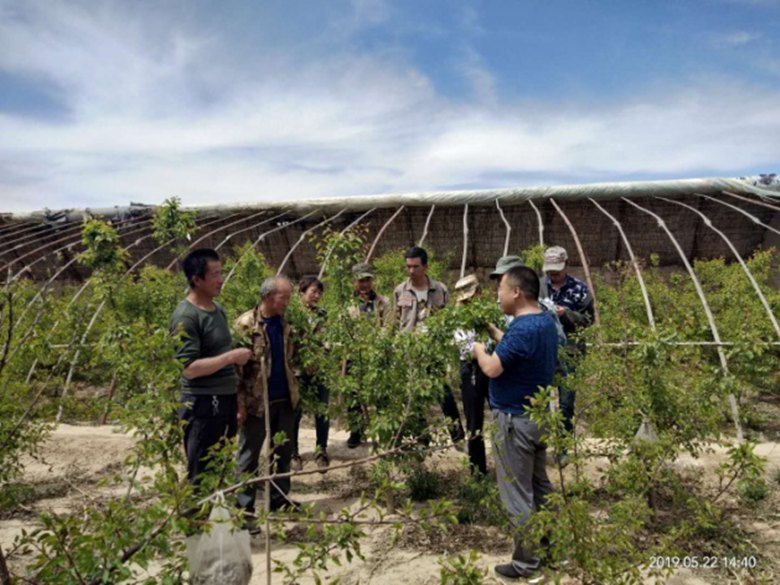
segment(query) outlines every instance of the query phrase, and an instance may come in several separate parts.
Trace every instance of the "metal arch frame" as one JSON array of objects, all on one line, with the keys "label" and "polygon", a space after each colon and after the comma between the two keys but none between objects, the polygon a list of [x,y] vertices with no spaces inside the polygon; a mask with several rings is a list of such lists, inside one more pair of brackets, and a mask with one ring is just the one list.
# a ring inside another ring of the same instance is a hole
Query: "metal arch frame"
[{"label": "metal arch frame", "polygon": [[[103,300],[97,308],[81,337],[78,347],[71,362],[67,377],[60,398],[65,396],[70,386],[71,379],[81,352],[81,348],[84,344],[88,335],[105,306],[107,301]],[[172,238],[152,250],[137,261],[124,273],[128,275],[132,272],[149,258],[165,247],[169,246],[175,242],[175,238]],[[59,422],[63,409],[62,404],[60,404],[55,420]],[[223,219],[221,218],[200,227],[200,229]],[[60,322],[56,321],[55,327]],[[133,244],[138,244],[138,240]],[[149,234],[147,237],[153,236]]]},{"label": "metal arch frame", "polygon": [[314,214],[317,210],[313,210],[306,214],[282,225],[261,234],[253,243],[238,259],[226,277],[223,283],[223,287],[225,287],[234,274],[235,270],[240,264],[247,253],[257,247],[260,242],[264,240],[266,236],[284,229],[305,219]]},{"label": "metal arch frame", "polygon": [[[44,235],[51,235],[55,237],[59,237],[67,234],[66,239],[73,236],[73,234],[81,229],[81,225],[73,226],[70,221],[67,225],[59,226],[55,226],[48,224],[41,224],[34,227],[45,228],[40,232],[27,234],[14,242],[11,247],[4,249],[0,252],[0,257],[3,257],[18,249],[29,245],[35,241],[36,237]],[[45,229],[47,226],[49,230]]]},{"label": "metal arch frame", "polygon": [[[371,213],[377,209],[373,208],[367,211],[360,216],[340,232],[342,236],[360,222]],[[323,260],[322,265],[318,274],[318,279],[322,280],[328,262],[333,250],[333,245],[328,250]]]},{"label": "metal arch frame", "polygon": [[594,305],[594,317],[593,324],[597,326],[599,323],[599,315],[597,305],[596,292],[593,283],[587,259],[579,237],[573,225],[554,199],[550,198],[551,203],[562,218],[571,232],[581,260],[587,284],[593,297]]},{"label": "metal arch frame", "polygon": [[588,198],[599,210],[611,220],[617,229],[627,250],[632,263],[634,267],[643,297],[650,326],[654,333],[656,330],[656,324],[652,308],[647,290],[638,261],[634,253],[631,245],[619,221],[602,207],[601,205],[592,198]]},{"label": "metal arch frame", "polygon": [[[46,224],[36,223],[31,224],[27,222],[21,222],[10,229],[1,233],[0,232],[0,237],[4,238],[8,238],[13,236],[17,236],[21,234],[33,231],[36,229],[44,228],[45,226],[54,227],[50,224]],[[72,222],[66,222],[69,224]]]},{"label": "metal arch frame", "polygon": [[746,211],[736,206],[705,194],[697,193],[697,195],[704,198],[728,207],[748,217],[752,222],[763,227],[768,230],[780,236],[780,231],[760,221],[757,217]]},{"label": "metal arch frame", "polygon": [[657,196],[657,199],[676,204],[688,209],[700,216],[706,226],[719,235],[728,246],[741,266],[757,294],[779,338],[780,336],[780,325],[773,313],[766,298],[744,260],[734,245],[723,232],[714,226],[710,218],[695,208],[682,202]]},{"label": "metal arch frame", "polygon": [[[90,277],[85,281],[81,287],[69,301],[66,310],[68,310],[91,284],[92,278]],[[123,248],[126,251],[153,236],[154,234],[150,233],[137,239],[134,242]],[[26,379],[28,383],[34,372],[38,362],[37,358],[31,366]],[[57,319],[48,334],[50,335],[55,332],[61,320],[62,319]],[[202,229],[221,220],[219,219],[206,223],[198,229]],[[156,248],[152,253],[152,254],[160,249],[161,248]],[[145,258],[149,256],[148,254]]]},{"label": "metal arch frame", "polygon": [[759,201],[755,200],[742,196],[736,194],[729,191],[723,190],[722,194],[759,206],[764,207],[770,209],[774,211],[780,211],[780,207],[771,204],[764,201]]},{"label": "metal arch frame", "polygon": [[[120,234],[117,229],[117,234],[120,240],[129,236],[142,232],[151,228],[151,225],[146,225],[135,230],[125,233]],[[70,250],[81,243],[81,239],[52,251],[50,254],[56,255],[67,250]],[[44,261],[47,257],[47,255],[41,255],[38,259],[34,260],[25,266],[24,270],[29,270],[38,263]],[[66,263],[56,274],[57,276],[74,263],[78,259],[78,255]],[[23,270],[15,275],[11,282],[15,281],[23,272]],[[152,219],[147,217],[143,221],[138,224],[147,222],[151,223]],[[51,277],[47,282],[46,286],[52,282]],[[123,226],[123,228],[128,227],[132,227],[130,226]]]},{"label": "metal arch frame", "polygon": [[539,236],[539,240],[540,246],[544,246],[544,227],[543,220],[541,214],[539,210],[534,203],[530,198],[528,201],[531,206],[534,210],[536,214],[538,222]]},{"label": "metal arch frame", "polygon": [[[6,263],[0,270],[0,272],[4,272],[22,260],[32,255],[56,244],[60,244],[66,241],[72,240],[75,236],[74,244],[80,241],[81,236],[80,234],[76,236],[70,235],[45,244],[18,257]],[[113,224],[114,229],[115,228],[120,225],[131,221],[135,221],[140,218],[130,218]],[[61,246],[60,250],[66,248]],[[16,248],[8,251],[14,251]]]},{"label": "metal arch frame", "polygon": [[464,207],[463,222],[463,253],[460,272],[460,279],[464,278],[467,260],[468,248],[468,239],[469,235],[468,222],[468,213],[469,205],[465,203]]},{"label": "metal arch frame", "polygon": [[[35,296],[31,299],[18,319],[15,326],[19,325],[31,307],[41,296],[45,291],[59,276],[63,272],[78,260],[80,255],[76,255],[64,265],[42,285],[40,289]],[[120,235],[120,239],[128,237],[152,228],[148,225],[131,232]],[[133,243],[123,248],[124,252],[128,250],[145,238],[139,238]],[[74,243],[53,252],[55,254],[64,249],[70,249],[79,243]],[[43,256],[29,265],[25,268],[28,269],[47,257]],[[21,272],[14,276],[14,281],[21,273]]]},{"label": "metal arch frame", "polygon": [[280,264],[275,275],[280,276],[287,262],[297,248],[303,241],[308,234],[321,227],[340,217],[346,210],[346,208],[341,210],[330,218],[325,219],[301,233],[300,237],[290,249]]},{"label": "metal arch frame", "polygon": [[398,208],[382,227],[377,234],[369,250],[365,259],[365,263],[370,263],[372,257],[376,249],[376,247],[380,239],[388,227],[397,216],[405,209],[404,204]]},{"label": "metal arch frame", "polygon": [[218,251],[233,237],[244,232],[254,229],[260,226],[275,220],[279,219],[284,216],[288,214],[288,211],[284,211],[284,212],[247,227],[233,232],[224,238],[213,250]]},{"label": "metal arch frame", "polygon": [[[719,332],[709,305],[700,282],[695,272],[682,248],[663,219],[653,212],[624,197],[620,198],[641,211],[655,218],[659,227],[664,230],[672,242],[690,275],[702,304],[712,332],[714,340],[719,344],[721,343]],[[744,436],[739,418],[739,414],[737,406],[736,399],[733,394],[729,394],[729,400],[731,412],[737,435],[738,441],[743,442]],[[717,350],[719,358],[724,374],[729,375],[728,364],[726,356],[721,345],[717,345]]]},{"label": "metal arch frame", "polygon": [[[212,235],[239,224],[254,218],[260,215],[263,215],[267,212],[264,210],[219,227],[205,234],[191,243],[188,247],[189,250],[193,250],[195,246],[196,246]],[[178,261],[179,255],[165,268],[170,271],[174,269]],[[228,236],[227,240],[231,236]]]},{"label": "metal arch frame", "polygon": [[425,240],[428,234],[429,225],[431,221],[436,205],[432,205],[429,213],[426,220],[424,227],[423,233],[417,245],[418,247],[422,247]]},{"label": "metal arch frame", "polygon": [[507,256],[509,250],[510,240],[512,228],[503,211],[499,203],[499,199],[495,199],[495,203],[499,213],[502,220],[505,225],[507,231],[505,241],[503,252],[503,256]]}]

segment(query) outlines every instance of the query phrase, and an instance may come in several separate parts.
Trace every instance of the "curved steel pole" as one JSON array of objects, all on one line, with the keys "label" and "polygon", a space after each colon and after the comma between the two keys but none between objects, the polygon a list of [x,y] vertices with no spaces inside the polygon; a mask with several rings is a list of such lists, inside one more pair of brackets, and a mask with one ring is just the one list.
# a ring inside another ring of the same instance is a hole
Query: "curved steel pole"
[{"label": "curved steel pole", "polygon": [[707,227],[708,227],[720,236],[728,246],[738,261],[753,287],[757,295],[765,309],[777,335],[780,337],[780,326],[766,298],[744,260],[734,245],[723,232],[715,227],[707,216],[693,207],[679,201],[659,196],[655,198],[679,205],[688,209],[700,216]]},{"label": "curved steel pole", "polygon": [[534,210],[536,214],[538,222],[539,238],[539,244],[544,247],[544,226],[541,214],[539,210],[530,198],[528,201]]},{"label": "curved steel pole", "polygon": [[573,225],[553,198],[549,200],[560,215],[568,227],[573,238],[578,251],[584,272],[587,284],[590,289],[594,304],[594,325],[599,325],[599,316],[596,295],[587,259],[583,248],[581,242]]},{"label": "curved steel pole", "polygon": [[403,204],[387,221],[382,227],[377,234],[370,248],[366,257],[365,262],[369,263],[375,251],[377,245],[381,237],[392,222],[403,210],[405,207]]},{"label": "curved steel pole", "polygon": [[223,288],[226,286],[236,269],[248,252],[258,246],[261,241],[267,236],[273,233],[277,232],[297,223],[309,217],[314,214],[316,210],[314,210],[292,221],[261,234],[249,248],[246,249],[238,259],[228,274],[223,283]]},{"label": "curved steel pole", "polygon": [[495,202],[501,218],[506,228],[506,235],[504,247],[502,256],[507,256],[508,254],[510,242],[511,232],[511,226],[504,213],[497,198]]},{"label": "curved steel pole", "polygon": [[436,205],[432,205],[429,213],[426,220],[424,227],[423,233],[417,245],[418,247],[422,247],[425,240],[428,234],[429,224],[430,226],[431,219],[435,210]]},{"label": "curved steel pole", "polygon": [[308,234],[338,218],[347,210],[342,208],[338,213],[331,217],[302,232],[299,238],[286,254],[281,263],[276,273],[277,276],[282,274],[282,272],[287,262],[295,250],[303,241]]},{"label": "curved steel pole", "polygon": [[[259,212],[227,224],[221,226],[205,234],[191,243],[188,247],[189,250],[193,250],[196,246],[214,234],[244,222],[255,218],[260,215],[263,215],[267,212],[264,210]],[[168,271],[173,270],[177,263],[179,257],[177,256],[166,268]]]},{"label": "curved steel pole", "polygon": [[749,218],[754,223],[761,226],[770,231],[780,236],[780,231],[760,221],[757,217],[738,207],[729,203],[707,195],[696,193],[701,197],[713,201],[730,208]]},{"label": "curved steel pole", "polygon": [[[719,344],[721,341],[717,326],[702,287],[695,272],[681,246],[661,217],[647,209],[624,197],[620,198],[645,213],[656,219],[659,227],[665,231],[676,249],[692,280],[701,301],[713,335],[713,339]],[[742,442],[744,438],[739,416],[736,400],[733,394],[729,394],[729,402],[738,440]],[[717,350],[723,372],[727,375],[729,374],[727,359],[722,347],[718,345]]]},{"label": "curved steel pole", "polygon": [[656,330],[656,326],[654,316],[645,283],[639,265],[629,241],[619,221],[608,212],[592,198],[588,199],[604,214],[611,219],[613,223],[618,230],[630,257],[635,270],[643,297],[645,305],[649,323],[654,333]]},{"label": "curved steel pole", "polygon": [[[342,236],[360,222],[371,213],[376,210],[376,207],[370,209],[364,213],[340,232]],[[322,266],[318,275],[318,279],[322,280],[328,262],[333,250],[333,245],[328,250],[324,259],[323,260]]]},{"label": "curved steel pole", "polygon": [[755,200],[726,191],[722,191],[723,194],[749,203],[754,205],[759,206],[770,209],[774,211],[780,211],[780,206],[770,204],[763,201],[759,201]]},{"label": "curved steel pole", "polygon": [[463,223],[463,253],[461,266],[460,273],[460,278],[463,278],[465,276],[465,272],[467,260],[468,248],[468,238],[469,234],[468,223],[468,211],[469,205],[465,204],[464,208]]}]

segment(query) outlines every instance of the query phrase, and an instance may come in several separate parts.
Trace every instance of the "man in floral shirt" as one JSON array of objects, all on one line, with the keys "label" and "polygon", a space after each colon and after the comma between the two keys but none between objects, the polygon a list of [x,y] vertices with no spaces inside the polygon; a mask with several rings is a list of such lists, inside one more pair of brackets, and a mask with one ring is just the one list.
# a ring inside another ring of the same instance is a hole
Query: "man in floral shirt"
[{"label": "man in floral shirt", "polygon": [[[558,245],[545,250],[543,270],[546,274],[545,282],[549,298],[554,305],[568,339],[567,349],[569,354],[573,356],[584,353],[584,344],[578,344],[574,335],[579,329],[589,326],[594,320],[594,302],[593,297],[586,284],[567,273],[568,254],[566,250]],[[564,428],[569,432],[573,432],[573,419],[575,407],[575,391],[561,386],[559,389],[561,410],[564,418]],[[558,372],[564,376],[573,372],[574,367],[571,362],[567,365],[565,359]],[[566,454],[559,454],[562,465],[566,463]]]}]

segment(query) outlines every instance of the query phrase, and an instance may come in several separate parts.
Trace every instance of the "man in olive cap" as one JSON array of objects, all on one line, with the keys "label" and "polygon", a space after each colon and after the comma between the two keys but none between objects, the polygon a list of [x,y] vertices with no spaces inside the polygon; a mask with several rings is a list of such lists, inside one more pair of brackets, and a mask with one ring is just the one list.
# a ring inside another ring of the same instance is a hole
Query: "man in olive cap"
[{"label": "man in olive cap", "polygon": [[498,280],[510,269],[517,266],[525,266],[525,264],[520,256],[504,256],[499,259],[493,272],[488,276],[492,280]]},{"label": "man in olive cap", "polygon": [[[379,327],[392,326],[395,321],[395,312],[392,305],[387,297],[376,293],[373,289],[373,269],[370,264],[363,262],[352,266],[352,272],[354,279],[354,287],[353,296],[356,303],[349,308],[349,313],[352,318],[357,319],[363,317],[374,320]],[[354,403],[348,407],[348,416],[350,427],[350,435],[346,443],[347,447],[351,449],[357,448],[362,442],[363,421],[361,405]]]},{"label": "man in olive cap", "polygon": [[370,264],[364,262],[353,265],[352,270],[354,278],[354,290],[353,295],[358,304],[349,313],[354,317],[362,315],[375,318],[379,326],[391,325],[394,321],[395,313],[388,297],[376,293],[373,289],[373,281],[374,277],[373,270]]},{"label": "man in olive cap", "polygon": [[[566,336],[559,317],[552,302],[547,298],[546,287],[546,280],[540,277],[540,297],[538,301],[542,309],[552,318],[556,325],[556,329],[558,333],[559,343],[566,344]],[[494,270],[488,277],[494,281],[499,281],[506,272],[516,267],[524,267],[526,265],[520,256],[505,256],[499,259]],[[513,318],[510,314],[505,316],[507,326],[512,322]]]}]

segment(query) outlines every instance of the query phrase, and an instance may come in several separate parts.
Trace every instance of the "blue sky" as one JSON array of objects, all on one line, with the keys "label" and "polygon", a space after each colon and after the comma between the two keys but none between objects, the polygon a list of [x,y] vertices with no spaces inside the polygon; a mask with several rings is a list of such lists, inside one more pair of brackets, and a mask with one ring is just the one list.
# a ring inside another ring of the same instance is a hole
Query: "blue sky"
[{"label": "blue sky", "polygon": [[191,204],[381,193],[610,181],[745,175],[779,171],[780,147],[780,0],[570,1],[359,0],[261,1],[108,1],[0,0],[0,211],[155,203],[174,195]]}]

